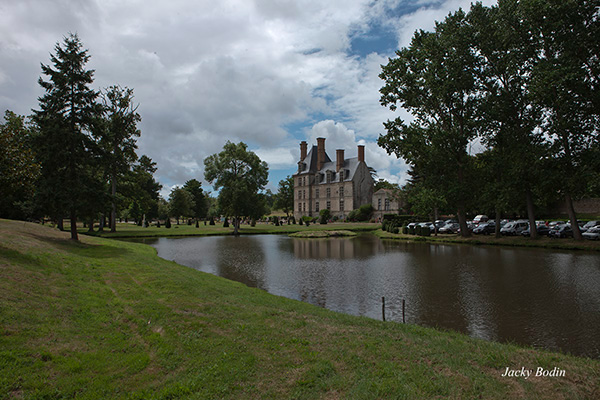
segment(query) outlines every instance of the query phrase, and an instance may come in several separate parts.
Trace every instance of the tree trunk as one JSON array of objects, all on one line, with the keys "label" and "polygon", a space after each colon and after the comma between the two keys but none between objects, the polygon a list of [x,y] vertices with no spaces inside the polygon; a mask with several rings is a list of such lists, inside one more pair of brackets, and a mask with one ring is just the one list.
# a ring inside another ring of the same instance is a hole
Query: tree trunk
[{"label": "tree trunk", "polygon": [[238,230],[239,226],[239,217],[237,216],[235,216],[233,222],[234,228],[234,232],[232,233],[236,236],[240,235],[239,234]]},{"label": "tree trunk", "polygon": [[537,228],[535,223],[534,206],[532,196],[529,187],[526,191],[526,198],[527,208],[529,223],[530,232],[530,236],[533,240],[538,238],[537,232]]},{"label": "tree trunk", "polygon": [[113,174],[112,179],[111,187],[112,203],[112,208],[110,218],[110,231],[112,232],[116,232],[116,174]]},{"label": "tree trunk", "polygon": [[501,228],[500,224],[502,215],[500,210],[499,207],[496,207],[495,215],[495,236],[496,238],[500,238],[501,236],[500,230]]},{"label": "tree trunk", "polygon": [[461,234],[462,237],[470,237],[471,235],[469,230],[468,229],[466,221],[466,217],[464,207],[462,204],[459,204],[457,212]]},{"label": "tree trunk", "polygon": [[62,217],[58,217],[56,223],[57,221],[57,227],[60,231],[64,231],[64,224],[63,219]]},{"label": "tree trunk", "polygon": [[88,229],[88,233],[89,233],[93,232],[94,228],[94,219],[92,218],[91,217],[88,223],[89,225]]},{"label": "tree trunk", "polygon": [[438,229],[436,223],[436,222],[438,219],[438,209],[436,206],[434,209],[434,235],[437,236],[438,236]]},{"label": "tree trunk", "polygon": [[575,212],[571,195],[567,192],[565,195],[565,201],[569,218],[571,223],[571,227],[573,232],[573,236],[575,240],[583,240],[582,234],[578,224],[577,223],[576,213]]},{"label": "tree trunk", "polygon": [[103,232],[103,231],[105,224],[105,217],[103,213],[101,215],[100,213],[99,226],[98,232]]},{"label": "tree trunk", "polygon": [[71,210],[70,216],[71,226],[71,240],[73,240],[78,241],[77,222],[77,220],[75,210]]}]

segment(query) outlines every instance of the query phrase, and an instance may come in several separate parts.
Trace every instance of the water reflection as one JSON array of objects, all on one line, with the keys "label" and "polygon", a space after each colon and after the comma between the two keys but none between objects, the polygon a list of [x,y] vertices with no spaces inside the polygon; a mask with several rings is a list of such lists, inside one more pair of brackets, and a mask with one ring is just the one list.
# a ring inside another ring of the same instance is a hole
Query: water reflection
[{"label": "water reflection", "polygon": [[301,239],[267,236],[217,237],[174,239],[163,238],[149,242],[157,248],[160,256],[194,268],[228,278],[284,296],[300,300],[345,313],[381,318],[381,297],[386,296],[386,319],[402,321],[402,299],[406,300],[406,322],[461,331],[473,336],[490,340],[509,341],[600,358],[600,255],[588,253],[509,248],[425,244],[381,240],[371,235],[362,235],[356,238]]}]

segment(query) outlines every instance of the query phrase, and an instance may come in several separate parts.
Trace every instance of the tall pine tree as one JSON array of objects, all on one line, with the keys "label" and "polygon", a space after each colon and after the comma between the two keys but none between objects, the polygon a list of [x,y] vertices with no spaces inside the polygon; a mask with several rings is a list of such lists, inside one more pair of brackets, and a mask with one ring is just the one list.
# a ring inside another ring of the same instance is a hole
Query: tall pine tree
[{"label": "tall pine tree", "polygon": [[84,210],[89,209],[89,205],[98,194],[92,193],[88,189],[96,185],[89,185],[94,179],[95,149],[96,145],[91,134],[92,130],[101,110],[97,101],[98,93],[88,87],[93,81],[93,70],[86,70],[85,65],[90,57],[76,34],[69,34],[64,40],[62,46],[58,42],[55,47],[55,54],[51,55],[51,65],[41,65],[42,73],[47,76],[47,81],[40,77],[38,81],[46,93],[38,99],[40,110],[34,110],[33,120],[38,125],[39,133],[35,141],[36,151],[41,168],[41,177],[38,187],[38,203],[45,212],[59,219],[68,214],[71,224],[71,239],[77,240],[77,216]]}]

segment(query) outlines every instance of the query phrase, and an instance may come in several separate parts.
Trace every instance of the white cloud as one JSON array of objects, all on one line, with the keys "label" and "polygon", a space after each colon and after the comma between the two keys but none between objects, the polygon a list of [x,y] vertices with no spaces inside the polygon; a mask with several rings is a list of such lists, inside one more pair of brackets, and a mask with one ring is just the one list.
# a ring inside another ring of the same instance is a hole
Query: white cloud
[{"label": "white cloud", "polygon": [[142,116],[139,154],[146,154],[158,163],[157,178],[166,189],[192,178],[203,181],[203,158],[221,150],[226,141],[245,142],[270,164],[271,171],[289,169],[292,174],[298,155],[298,143],[305,134],[310,141],[321,135],[327,137],[327,149],[345,148],[347,157],[356,155],[356,142],[365,140],[367,161],[383,176],[401,180],[404,164],[377,147],[375,140],[383,130],[382,122],[397,115],[379,105],[380,67],[392,54],[382,53],[375,49],[367,55],[351,54],[352,38],[367,34],[377,24],[393,30],[399,43],[404,46],[416,28],[432,29],[434,19],[440,19],[459,6],[468,7],[469,2],[459,0],[420,2],[421,9],[397,19],[389,11],[405,4],[400,0],[333,0],[325,2],[318,0],[225,0],[221,1],[95,0],[69,1],[21,0],[1,3],[0,8],[0,110],[9,109],[20,114],[29,114],[41,93],[37,80],[41,73],[40,63],[48,64],[55,45],[69,32],[77,32],[92,58],[88,67],[96,69],[94,88],[118,84],[132,88]]}]

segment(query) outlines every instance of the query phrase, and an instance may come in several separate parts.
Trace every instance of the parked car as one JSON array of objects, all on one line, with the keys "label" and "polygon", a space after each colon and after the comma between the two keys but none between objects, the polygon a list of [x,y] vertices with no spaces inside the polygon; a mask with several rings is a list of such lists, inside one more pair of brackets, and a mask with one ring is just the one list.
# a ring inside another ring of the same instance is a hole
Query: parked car
[{"label": "parked car", "polygon": [[590,229],[597,226],[600,226],[600,221],[590,221],[586,223],[580,228],[580,229],[582,233],[584,233],[588,231]]},{"label": "parked car", "polygon": [[552,230],[556,228],[556,227],[560,225],[564,225],[566,223],[563,221],[551,221],[553,222],[549,222],[548,227]]},{"label": "parked car", "polygon": [[503,235],[507,235],[512,236],[520,234],[523,230],[527,229],[529,225],[527,221],[523,220],[516,220],[518,221],[513,221],[509,222],[501,228],[500,233]]},{"label": "parked car", "polygon": [[549,237],[562,238],[573,237],[573,232],[570,224],[563,224],[554,229],[550,231],[548,235]]},{"label": "parked car", "polygon": [[[548,236],[550,229],[545,225],[537,225],[536,228],[537,234],[540,236]],[[528,225],[527,229],[523,230],[521,233],[522,236],[530,236],[530,229]]]},{"label": "parked car", "polygon": [[596,225],[596,226],[590,228],[585,232],[581,235],[585,238],[591,240],[600,240],[600,225]]},{"label": "parked car", "polygon": [[472,221],[474,225],[478,225],[484,222],[487,222],[489,219],[487,215],[477,215]]},{"label": "parked car", "polygon": [[429,228],[432,233],[435,231],[435,227],[433,223],[431,222],[425,222],[417,224],[422,227],[426,227]]},{"label": "parked car", "polygon": [[487,235],[495,233],[495,222],[491,221],[486,221],[488,222],[481,223],[476,227],[473,229],[473,233],[476,234],[482,234]]},{"label": "parked car", "polygon": [[459,225],[457,222],[449,222],[451,223],[447,223],[437,231],[440,233],[453,233],[451,234],[457,233],[460,226]]}]

